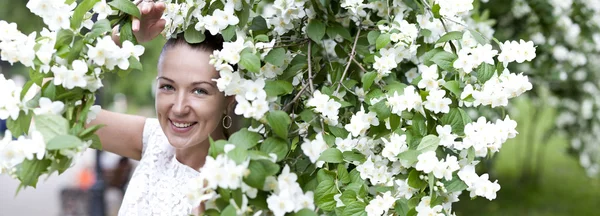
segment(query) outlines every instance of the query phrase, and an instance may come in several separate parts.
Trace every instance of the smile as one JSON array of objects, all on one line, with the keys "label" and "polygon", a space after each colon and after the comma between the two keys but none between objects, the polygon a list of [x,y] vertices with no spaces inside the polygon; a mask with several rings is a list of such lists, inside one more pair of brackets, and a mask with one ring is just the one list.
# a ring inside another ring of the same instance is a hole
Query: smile
[{"label": "smile", "polygon": [[176,122],[170,119],[169,120],[169,121],[171,124],[172,129],[176,132],[178,132],[180,133],[189,131],[193,126],[197,124],[197,122]]}]

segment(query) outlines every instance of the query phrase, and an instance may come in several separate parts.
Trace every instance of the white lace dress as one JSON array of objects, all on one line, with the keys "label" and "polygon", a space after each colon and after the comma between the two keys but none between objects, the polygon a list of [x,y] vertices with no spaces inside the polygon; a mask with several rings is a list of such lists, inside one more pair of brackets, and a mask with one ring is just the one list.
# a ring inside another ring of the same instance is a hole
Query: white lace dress
[{"label": "white lace dress", "polygon": [[169,216],[190,215],[194,207],[186,201],[187,183],[193,178],[198,176],[199,172],[190,167],[180,163],[175,157],[175,150],[169,143],[159,124],[157,119],[147,119],[143,131],[143,146],[142,157],[129,183],[119,212],[119,216]]}]

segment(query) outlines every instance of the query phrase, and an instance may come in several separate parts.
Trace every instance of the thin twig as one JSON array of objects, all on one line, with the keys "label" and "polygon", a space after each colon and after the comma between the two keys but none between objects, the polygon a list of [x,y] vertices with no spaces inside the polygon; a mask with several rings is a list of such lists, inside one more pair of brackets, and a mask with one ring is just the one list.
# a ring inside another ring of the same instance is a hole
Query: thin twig
[{"label": "thin twig", "polygon": [[313,78],[312,73],[311,53],[311,51],[312,41],[309,40],[308,45],[308,66],[309,80],[309,84],[311,92],[312,93],[314,93],[314,88],[312,78]]},{"label": "thin twig", "polygon": [[356,59],[352,59],[353,62],[358,65],[361,70],[366,73],[368,72]]},{"label": "thin twig", "polygon": [[297,94],[293,99],[293,100],[286,105],[282,110],[287,112],[289,108],[293,103],[294,105],[296,101],[300,98],[302,94],[306,89],[308,86],[309,85],[305,85]]},{"label": "thin twig", "polygon": [[336,94],[339,90],[341,86],[341,84],[345,77],[348,71],[352,61],[354,58],[355,54],[355,50],[359,36],[360,36],[361,28],[358,28],[358,31],[356,35],[352,49],[350,55],[348,63],[342,75],[339,83],[337,88],[336,89]]}]

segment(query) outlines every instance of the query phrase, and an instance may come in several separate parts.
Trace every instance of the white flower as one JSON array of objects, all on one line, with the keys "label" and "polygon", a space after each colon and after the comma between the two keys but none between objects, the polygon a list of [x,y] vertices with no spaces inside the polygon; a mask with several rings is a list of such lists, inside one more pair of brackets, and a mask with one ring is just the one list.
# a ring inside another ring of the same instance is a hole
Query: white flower
[{"label": "white flower", "polygon": [[355,147],[357,144],[357,140],[353,139],[351,134],[348,134],[347,138],[345,139],[339,138],[341,137],[336,137],[335,141],[336,147],[337,148],[342,152],[348,151],[352,151]]},{"label": "white flower", "polygon": [[106,2],[106,0],[101,0],[94,5],[93,10],[94,12],[98,14],[98,20],[107,18],[107,16],[112,15],[114,12],[111,8]]},{"label": "white flower", "polygon": [[390,137],[389,141],[382,137],[381,139],[382,139],[385,144],[381,154],[389,160],[393,162],[398,160],[397,156],[401,153],[407,150],[408,150],[408,146],[406,142],[406,135],[399,135],[395,133],[393,133]]},{"label": "white flower", "polygon": [[301,149],[302,149],[305,155],[307,155],[312,163],[316,163],[320,156],[322,152],[324,152],[328,147],[326,143],[323,138],[323,134],[322,133],[318,133],[315,138],[315,139],[311,141],[312,140],[305,139],[304,143],[301,145]]},{"label": "white flower", "polygon": [[72,64],[73,70],[68,70],[66,74],[62,83],[63,86],[67,89],[72,89],[75,87],[79,87],[83,88],[87,86],[87,81],[85,77],[85,76],[88,71],[88,67],[86,63],[84,61],[80,60],[75,60]]},{"label": "white flower", "polygon": [[9,116],[15,121],[19,115],[21,105],[20,96],[21,92],[21,88],[16,85],[14,81],[9,79],[7,80],[5,79],[3,74],[0,74],[0,119],[6,120]]},{"label": "white flower", "polygon": [[139,60],[139,57],[144,53],[145,49],[142,45],[134,45],[132,42],[125,40],[122,45],[121,52],[124,56],[123,58],[127,59],[132,56]]},{"label": "white flower", "polygon": [[269,196],[266,201],[267,201],[268,207],[273,213],[276,216],[282,216],[289,212],[293,212],[295,208],[294,203],[291,199],[291,197],[282,196],[274,194],[274,195]]},{"label": "white flower", "polygon": [[451,131],[452,129],[450,125],[446,125],[442,126],[443,125],[439,125],[437,126],[436,127],[436,131],[438,134],[439,139],[440,137],[440,145],[443,146],[447,147],[449,148],[453,146],[458,136],[452,133]]},{"label": "white flower", "polygon": [[416,169],[417,170],[425,172],[423,173],[428,173],[432,172],[439,162],[436,156],[436,155],[435,151],[429,151],[421,154],[417,157],[418,161],[415,167]]},{"label": "white flower", "polygon": [[380,195],[375,197],[375,199],[371,200],[367,206],[366,205],[365,212],[366,210],[368,216],[379,216],[383,214],[387,214],[388,210],[393,207],[394,204],[396,200],[395,198],[391,196],[391,192],[388,191],[383,194],[383,196]]},{"label": "white flower", "polygon": [[431,90],[426,98],[427,99],[423,104],[425,108],[435,113],[448,113],[450,109],[449,105],[452,103],[451,99],[444,97],[446,93],[445,90],[440,89],[438,90]]},{"label": "white flower", "polygon": [[245,94],[246,99],[249,100],[254,100],[256,99],[261,100],[265,100],[266,98],[266,92],[264,91],[265,81],[265,80],[260,78],[253,81],[251,80],[247,80],[244,82],[247,90]]},{"label": "white flower", "polygon": [[46,151],[46,144],[44,138],[40,132],[34,130],[30,132],[30,137],[19,137],[18,143],[20,141],[19,145],[23,145],[21,147],[24,153],[26,158],[29,160],[33,160],[34,156],[35,155],[38,160],[39,160],[43,159]]},{"label": "white flower", "polygon": [[49,98],[43,97],[39,99],[39,108],[35,108],[34,111],[35,115],[53,114],[57,115],[61,115],[64,109],[64,103],[60,101],[58,101],[52,102]]}]

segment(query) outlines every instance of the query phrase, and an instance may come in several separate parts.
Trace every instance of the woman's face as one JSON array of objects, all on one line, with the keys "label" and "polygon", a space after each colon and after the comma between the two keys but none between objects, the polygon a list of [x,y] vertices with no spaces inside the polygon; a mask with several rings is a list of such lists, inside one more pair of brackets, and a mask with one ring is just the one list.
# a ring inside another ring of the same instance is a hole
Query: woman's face
[{"label": "woman's face", "polygon": [[223,132],[220,123],[227,107],[226,98],[223,93],[219,91],[213,79],[218,78],[218,71],[208,62],[211,52],[194,49],[186,45],[176,45],[164,51],[158,72],[158,89],[156,93],[156,105],[157,115],[161,126],[171,145],[178,149],[185,149],[199,144],[207,140],[209,135],[216,139],[221,138]]}]

